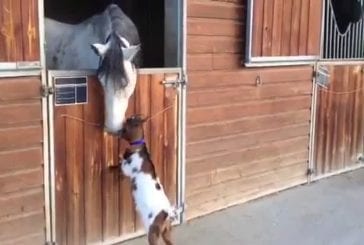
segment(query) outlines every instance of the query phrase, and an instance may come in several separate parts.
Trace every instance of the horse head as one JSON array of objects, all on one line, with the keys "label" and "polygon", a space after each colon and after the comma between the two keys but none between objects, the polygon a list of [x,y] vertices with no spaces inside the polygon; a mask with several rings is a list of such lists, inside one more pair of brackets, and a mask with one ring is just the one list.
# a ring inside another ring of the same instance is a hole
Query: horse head
[{"label": "horse head", "polygon": [[90,46],[100,59],[99,66],[97,70],[97,76],[103,88],[104,94],[105,120],[104,123],[105,131],[114,134],[118,133],[121,130],[128,105],[128,101],[135,88],[137,77],[137,72],[135,64],[133,60],[139,51],[140,49],[140,45],[131,45],[126,39],[114,32],[112,32],[107,39],[105,43],[95,43]]}]

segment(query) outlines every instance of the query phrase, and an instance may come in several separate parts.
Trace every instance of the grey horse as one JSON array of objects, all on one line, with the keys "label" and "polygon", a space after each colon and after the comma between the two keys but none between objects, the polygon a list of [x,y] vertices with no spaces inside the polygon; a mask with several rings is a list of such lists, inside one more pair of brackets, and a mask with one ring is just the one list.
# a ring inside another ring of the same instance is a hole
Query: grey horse
[{"label": "grey horse", "polygon": [[48,18],[45,21],[46,57],[47,69],[64,70],[97,70],[98,79],[103,87],[104,95],[105,117],[104,126],[106,131],[113,134],[118,133],[122,126],[130,97],[133,93],[135,89],[137,77],[137,72],[136,67],[141,63],[140,40],[138,31],[135,25],[127,15],[115,4],[109,4],[102,13],[93,16],[79,24],[74,25],[62,23]]}]

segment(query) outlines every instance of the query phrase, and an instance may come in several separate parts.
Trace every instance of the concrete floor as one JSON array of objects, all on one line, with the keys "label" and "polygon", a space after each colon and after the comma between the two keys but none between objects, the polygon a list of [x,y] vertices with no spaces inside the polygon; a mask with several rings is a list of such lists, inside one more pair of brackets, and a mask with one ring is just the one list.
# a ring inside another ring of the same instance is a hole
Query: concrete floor
[{"label": "concrete floor", "polygon": [[[276,245],[364,245],[364,169],[342,175],[322,180],[312,184],[295,188],[248,203],[231,208],[194,220],[188,224],[175,228],[174,235],[177,245]],[[136,245],[147,244],[145,237],[121,244],[125,245]]]}]

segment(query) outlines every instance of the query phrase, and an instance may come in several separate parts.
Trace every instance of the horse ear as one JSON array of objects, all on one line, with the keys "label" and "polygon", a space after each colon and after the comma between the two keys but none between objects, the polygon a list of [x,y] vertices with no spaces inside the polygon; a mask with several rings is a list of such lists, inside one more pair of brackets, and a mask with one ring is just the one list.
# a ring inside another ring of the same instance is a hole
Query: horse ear
[{"label": "horse ear", "polygon": [[140,50],[140,45],[133,45],[135,46],[131,46],[127,48],[122,48],[123,54],[124,54],[124,58],[128,61],[132,61],[133,59]]},{"label": "horse ear", "polygon": [[92,44],[91,47],[91,48],[98,56],[103,57],[105,54],[108,48],[108,46],[103,44],[95,43],[96,44]]}]

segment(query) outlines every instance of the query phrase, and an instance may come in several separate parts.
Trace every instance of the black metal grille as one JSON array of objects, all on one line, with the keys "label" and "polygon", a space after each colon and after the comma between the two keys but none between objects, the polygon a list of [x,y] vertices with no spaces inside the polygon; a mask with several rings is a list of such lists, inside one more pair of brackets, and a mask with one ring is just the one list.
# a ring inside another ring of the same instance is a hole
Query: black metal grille
[{"label": "black metal grille", "polygon": [[[356,5],[361,4],[361,7],[356,9],[356,14],[360,13],[359,21],[352,21],[348,20],[348,14],[353,13],[354,15],[354,10],[347,11],[345,15],[339,15],[340,7],[335,6],[334,9],[332,0],[325,0],[325,9],[323,35],[324,35],[323,52],[322,54],[324,59],[360,59],[364,58],[364,23],[363,12],[364,0],[348,0],[351,1],[357,1]],[[341,22],[338,26],[338,18],[344,18],[342,21],[346,27],[342,33],[343,28]],[[343,4],[347,4],[347,0],[342,0]],[[353,17],[353,19],[358,18],[359,17]],[[348,5],[344,6],[347,7]]]}]

